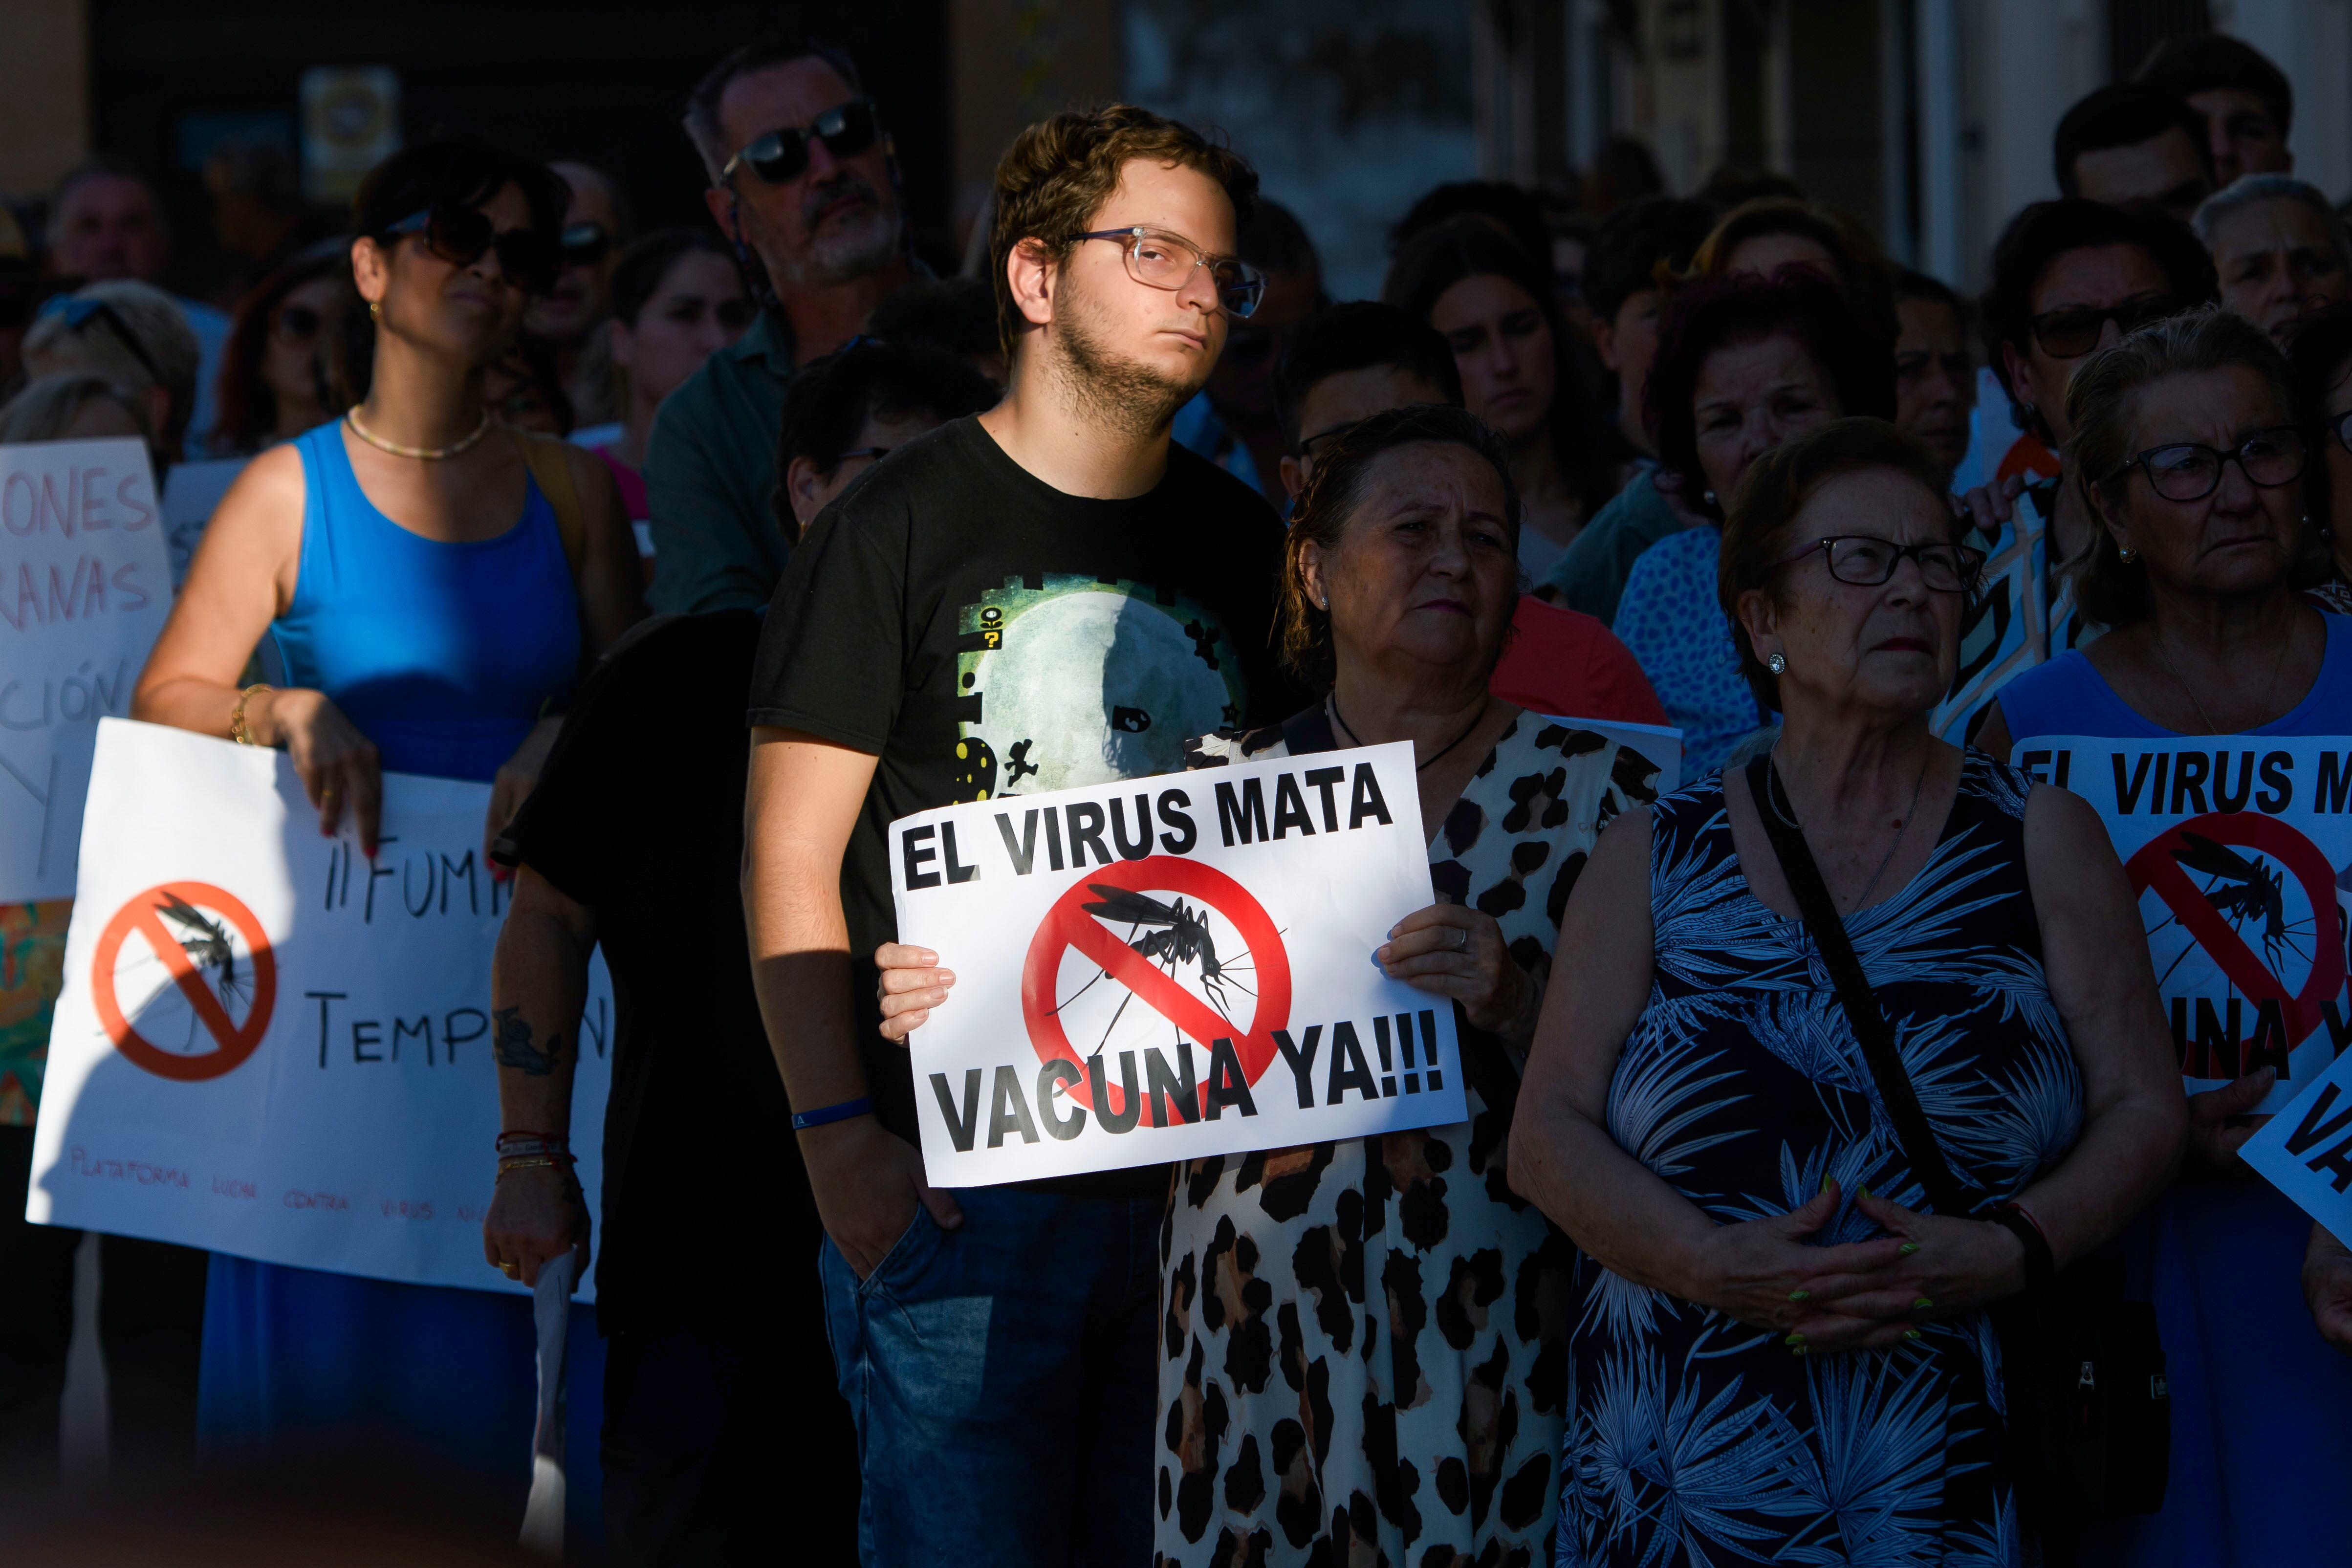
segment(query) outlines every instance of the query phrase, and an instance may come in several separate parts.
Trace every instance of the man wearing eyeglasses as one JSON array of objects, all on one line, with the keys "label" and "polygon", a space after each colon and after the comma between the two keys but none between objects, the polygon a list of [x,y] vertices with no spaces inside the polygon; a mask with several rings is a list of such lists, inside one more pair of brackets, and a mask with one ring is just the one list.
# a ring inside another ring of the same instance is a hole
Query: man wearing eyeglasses
[{"label": "man wearing eyeglasses", "polygon": [[[593,335],[612,315],[612,279],[621,251],[632,237],[625,199],[604,172],[583,163],[567,161],[550,163],[571,192],[560,239],[561,265],[552,289],[532,300],[525,313],[522,331],[554,349],[558,375],[572,405],[575,426],[593,427],[616,419],[608,363],[583,365],[583,353]],[[595,444],[588,429],[575,432],[583,445]]]},{"label": "man wearing eyeglasses", "polygon": [[878,110],[864,94],[854,61],[837,46],[792,34],[748,45],[721,60],[691,92],[684,122],[711,180],[704,197],[719,228],[734,241],[748,268],[764,275],[774,302],[735,346],[717,353],[664,404],[651,437],[645,475],[657,571],[650,597],[656,612],[677,613],[765,604],[792,550],[772,521],[773,447],[784,389],[795,366],[835,351],[859,333],[875,305],[908,281],[891,144]]},{"label": "man wearing eyeglasses", "polygon": [[[947,1193],[926,1181],[905,1037],[953,983],[929,954],[896,947],[886,831],[897,817],[937,806],[1176,771],[1189,737],[1291,710],[1267,654],[1281,529],[1262,496],[1171,440],[1174,414],[1205,384],[1234,322],[1255,310],[1264,279],[1233,253],[1256,176],[1233,153],[1147,110],[1118,105],[1030,126],[1000,163],[991,250],[999,325],[1012,372],[1002,403],[901,446],[818,514],[777,589],[752,683],[744,896],[755,983],[827,1240],[821,1262],[833,1349],[862,1439],[861,1559],[870,1564],[1134,1564],[1151,1556],[1162,1165]],[[894,963],[887,1039],[875,960]]]}]

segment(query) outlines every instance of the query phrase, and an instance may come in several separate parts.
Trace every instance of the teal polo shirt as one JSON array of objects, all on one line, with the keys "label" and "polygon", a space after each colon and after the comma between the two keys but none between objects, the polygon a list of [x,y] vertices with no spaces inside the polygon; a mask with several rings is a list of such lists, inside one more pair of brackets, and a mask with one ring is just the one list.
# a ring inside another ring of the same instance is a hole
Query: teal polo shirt
[{"label": "teal polo shirt", "polygon": [[734,346],[718,352],[661,404],[651,436],[644,472],[654,553],[650,604],[658,614],[698,613],[733,607],[764,607],[783,571],[792,547],[771,509],[782,396],[794,371],[788,332],[766,311]]}]

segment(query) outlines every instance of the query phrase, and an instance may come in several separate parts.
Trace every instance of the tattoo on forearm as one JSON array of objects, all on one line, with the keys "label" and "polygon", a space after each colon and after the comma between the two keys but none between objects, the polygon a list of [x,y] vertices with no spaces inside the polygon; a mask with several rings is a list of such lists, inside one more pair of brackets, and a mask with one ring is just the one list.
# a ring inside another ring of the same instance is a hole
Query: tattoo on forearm
[{"label": "tattoo on forearm", "polygon": [[494,1053],[498,1063],[534,1078],[550,1076],[565,1052],[565,1038],[560,1031],[549,1037],[543,1049],[534,1042],[532,1027],[520,1016],[520,1008],[509,1007],[495,1011],[497,1028]]}]

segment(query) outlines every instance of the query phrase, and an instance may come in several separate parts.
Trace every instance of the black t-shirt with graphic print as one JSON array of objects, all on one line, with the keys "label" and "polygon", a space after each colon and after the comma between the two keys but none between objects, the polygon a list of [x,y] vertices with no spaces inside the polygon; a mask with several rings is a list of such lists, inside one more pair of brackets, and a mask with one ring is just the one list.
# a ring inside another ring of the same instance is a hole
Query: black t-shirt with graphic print
[{"label": "black t-shirt with graphic print", "polygon": [[[1171,448],[1164,479],[1146,495],[1120,501],[1074,497],[1053,489],[1013,462],[973,417],[925,435],[873,468],[814,521],[774,593],[751,685],[748,723],[802,731],[880,759],[845,857],[841,886],[853,954],[858,1037],[880,1121],[898,1135],[919,1141],[908,1055],[879,1039],[871,952],[896,934],[885,838],[890,821],[927,808],[1182,770],[1185,741],[1217,729],[1272,720],[1297,705],[1297,691],[1275,671],[1269,638],[1283,530],[1268,504],[1247,486],[1182,448]],[[1057,1191],[1131,1197],[1165,1192],[1162,1165],[1038,1184]]]}]

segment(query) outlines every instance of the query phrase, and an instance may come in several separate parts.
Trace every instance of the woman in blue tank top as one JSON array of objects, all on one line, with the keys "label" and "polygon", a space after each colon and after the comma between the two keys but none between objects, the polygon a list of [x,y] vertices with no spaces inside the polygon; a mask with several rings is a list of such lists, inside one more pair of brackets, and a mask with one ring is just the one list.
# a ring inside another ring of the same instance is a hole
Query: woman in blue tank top
[{"label": "woman in blue tank top", "polygon": [[[443,141],[399,153],[373,173],[357,199],[353,272],[376,323],[372,385],[365,401],[340,420],[257,457],[218,508],[174,611],[143,673],[133,710],[139,718],[288,750],[327,833],[349,820],[371,858],[376,849],[382,769],[495,784],[485,839],[499,830],[531,786],[583,656],[606,647],[626,626],[635,600],[627,526],[614,483],[593,455],[551,445],[537,454],[487,416],[481,373],[515,331],[528,291],[551,282],[565,189],[550,170],[468,141]],[[531,1302],[512,1295],[411,1286],[214,1255],[208,1286],[199,1393],[200,1434],[214,1443],[361,1427],[424,1446],[472,1468],[525,1478],[535,1405]],[[593,1507],[601,1353],[586,1319],[572,1338],[572,1498]],[[265,636],[285,673],[283,687],[241,686],[243,669]],[[580,516],[562,519],[531,474],[562,464]]]},{"label": "woman in blue tank top", "polygon": [[[2067,454],[2104,525],[2080,584],[2084,613],[2113,628],[2096,642],[2022,673],[2001,689],[1978,743],[2001,757],[2034,736],[2076,735],[2169,741],[2187,735],[2352,737],[2352,621],[2300,603],[2294,588],[2325,577],[2327,555],[2306,524],[2300,479],[2310,464],[2284,359],[2265,333],[2234,316],[2208,310],[2143,329],[2086,364],[2066,395],[2074,434]],[[2103,1531],[2085,1558],[2144,1567],[2339,1561],[2352,1521],[2352,1364],[2316,1329],[2298,1276],[2314,1227],[2292,1201],[2246,1169],[2237,1155],[2271,1080],[2265,1073],[2191,1096],[2192,1152],[2173,1188],[2126,1237],[2133,1278],[2158,1309],[2172,1399],[2170,1472],[2162,1510]]]}]

